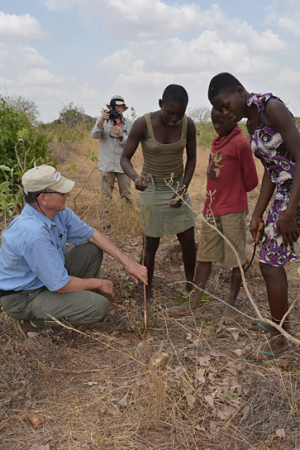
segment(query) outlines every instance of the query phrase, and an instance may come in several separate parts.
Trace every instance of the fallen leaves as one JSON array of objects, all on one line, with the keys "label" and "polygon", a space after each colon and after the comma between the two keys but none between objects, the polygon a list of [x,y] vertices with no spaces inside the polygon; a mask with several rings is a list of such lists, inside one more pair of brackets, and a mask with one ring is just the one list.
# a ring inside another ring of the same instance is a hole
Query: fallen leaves
[{"label": "fallen leaves", "polygon": [[157,368],[160,367],[164,366],[169,362],[170,358],[170,354],[166,352],[159,352],[155,353],[151,360],[151,362],[152,366]]},{"label": "fallen leaves", "polygon": [[206,369],[198,369],[195,374],[195,380],[196,384],[201,384],[205,383],[205,373]]},{"label": "fallen leaves", "polygon": [[127,392],[118,403],[119,403],[120,406],[126,407],[128,406],[128,402],[127,400],[129,393],[129,389]]},{"label": "fallen leaves", "polygon": [[282,427],[281,429],[277,429],[276,431],[276,435],[281,438],[285,438],[286,436],[285,431]]},{"label": "fallen leaves", "polygon": [[30,426],[37,427],[43,424],[44,422],[44,417],[39,414],[32,412],[28,413],[22,419],[23,423]]},{"label": "fallen leaves", "polygon": [[30,450],[50,450],[50,446],[49,444],[43,445],[38,444],[34,444],[34,445],[27,449]]},{"label": "fallen leaves", "polygon": [[209,405],[213,408],[214,408],[214,399],[212,395],[208,395],[204,396],[204,398]]}]

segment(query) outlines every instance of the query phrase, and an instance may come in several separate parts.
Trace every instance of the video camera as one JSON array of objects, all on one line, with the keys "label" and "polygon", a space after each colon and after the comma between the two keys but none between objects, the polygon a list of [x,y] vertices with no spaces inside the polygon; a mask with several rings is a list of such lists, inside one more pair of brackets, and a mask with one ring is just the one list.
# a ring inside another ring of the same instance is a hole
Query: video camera
[{"label": "video camera", "polygon": [[108,111],[109,116],[109,120],[112,120],[113,124],[116,125],[120,125],[122,121],[122,115],[115,109],[113,109]]},{"label": "video camera", "polygon": [[122,114],[120,114],[118,110],[117,111],[115,107],[116,105],[116,99],[112,99],[110,103],[110,106],[113,108],[108,111],[109,116],[109,120],[112,120],[113,124],[116,125],[120,125],[122,122]]}]

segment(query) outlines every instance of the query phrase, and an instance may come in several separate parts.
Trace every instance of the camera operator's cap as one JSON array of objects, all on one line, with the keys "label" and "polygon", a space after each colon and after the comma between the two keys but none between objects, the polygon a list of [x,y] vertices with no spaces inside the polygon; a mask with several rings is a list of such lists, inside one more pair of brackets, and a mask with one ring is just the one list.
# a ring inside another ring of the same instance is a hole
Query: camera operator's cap
[{"label": "camera operator's cap", "polygon": [[119,95],[116,95],[112,97],[110,102],[111,103],[106,105],[108,108],[112,106],[112,101],[115,105],[119,105],[119,106],[123,105],[125,108],[126,111],[128,108],[125,103],[125,101],[123,97]]},{"label": "camera operator's cap", "polygon": [[41,165],[28,170],[29,171],[25,172],[22,178],[22,183],[25,194],[28,194],[28,192],[38,192],[42,191],[47,188],[49,188],[60,193],[67,193],[71,191],[75,184],[74,182],[62,176],[54,167],[47,165]]}]

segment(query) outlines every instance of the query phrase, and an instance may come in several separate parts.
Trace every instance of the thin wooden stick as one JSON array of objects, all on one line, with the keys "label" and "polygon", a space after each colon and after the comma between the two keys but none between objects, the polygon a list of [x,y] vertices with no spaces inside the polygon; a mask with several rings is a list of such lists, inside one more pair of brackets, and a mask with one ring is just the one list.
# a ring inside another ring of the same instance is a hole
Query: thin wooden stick
[{"label": "thin wooden stick", "polygon": [[[145,282],[143,287],[144,297],[144,322],[145,332],[147,329],[147,296],[146,289],[146,285]],[[146,237],[147,236],[143,235],[143,252],[142,265],[146,265],[144,264],[146,252]]]}]

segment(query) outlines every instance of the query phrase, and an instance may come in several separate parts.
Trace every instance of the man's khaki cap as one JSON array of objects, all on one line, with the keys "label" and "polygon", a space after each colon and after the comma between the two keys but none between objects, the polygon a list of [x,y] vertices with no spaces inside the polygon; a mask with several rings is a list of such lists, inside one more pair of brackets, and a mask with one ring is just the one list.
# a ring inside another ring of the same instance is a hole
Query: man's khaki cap
[{"label": "man's khaki cap", "polygon": [[47,165],[42,165],[33,168],[29,170],[23,175],[22,179],[22,183],[25,194],[28,194],[28,192],[39,192],[49,188],[60,193],[67,193],[71,191],[75,184],[74,182],[62,176],[54,167]]}]

